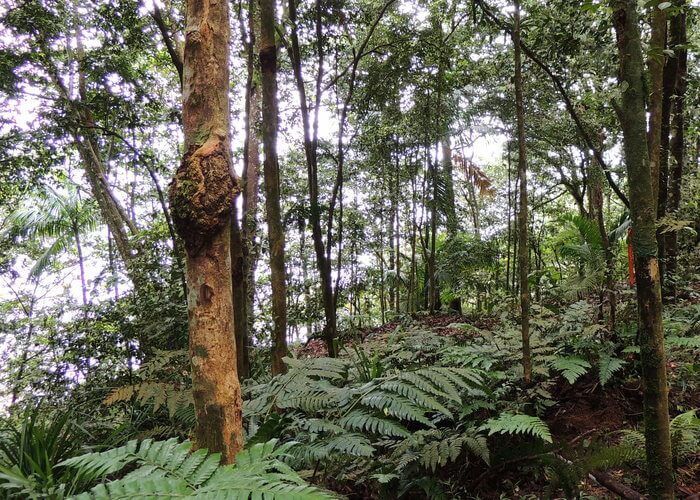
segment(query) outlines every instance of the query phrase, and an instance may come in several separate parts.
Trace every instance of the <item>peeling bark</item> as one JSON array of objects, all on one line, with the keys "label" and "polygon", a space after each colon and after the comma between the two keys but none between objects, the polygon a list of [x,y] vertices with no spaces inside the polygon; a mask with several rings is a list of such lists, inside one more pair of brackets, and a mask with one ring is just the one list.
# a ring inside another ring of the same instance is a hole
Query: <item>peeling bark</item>
[{"label": "peeling bark", "polygon": [[186,5],[186,31],[183,74],[183,119],[185,142],[185,154],[172,182],[169,193],[174,223],[185,244],[187,265],[189,332],[189,348],[192,370],[192,380],[196,419],[195,434],[197,446],[221,453],[223,463],[232,463],[243,444],[241,394],[236,367],[236,349],[233,327],[230,238],[230,218],[238,186],[233,174],[229,148],[229,12],[228,3],[215,0],[189,0]]}]

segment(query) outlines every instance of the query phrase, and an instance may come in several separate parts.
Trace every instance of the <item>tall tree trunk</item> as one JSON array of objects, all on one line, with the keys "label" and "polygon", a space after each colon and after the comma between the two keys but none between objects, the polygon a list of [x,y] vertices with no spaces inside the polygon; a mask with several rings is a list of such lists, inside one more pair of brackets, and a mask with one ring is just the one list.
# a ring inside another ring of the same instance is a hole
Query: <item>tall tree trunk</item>
[{"label": "tall tree trunk", "polygon": [[277,48],[275,42],[275,7],[274,0],[260,0],[261,29],[260,58],[262,76],[263,118],[263,141],[265,154],[264,165],[264,175],[266,216],[270,249],[270,259],[272,294],[272,312],[274,325],[272,343],[272,375],[286,372],[286,366],[282,360],[288,354],[286,334],[287,321],[285,255],[285,235],[281,220],[280,197],[280,177],[277,153],[277,134],[278,112],[276,75],[277,71]]},{"label": "tall tree trunk", "polygon": [[629,185],[629,194],[632,223],[632,242],[634,251],[639,315],[639,333],[644,391],[644,410],[647,468],[650,494],[652,498],[674,498],[674,488],[668,408],[668,392],[662,322],[661,290],[657,254],[655,204],[648,154],[646,130],[645,94],[643,76],[643,59],[638,20],[635,0],[617,0],[614,4],[613,20],[616,32],[620,66],[619,79],[628,83],[628,89],[623,93],[619,113],[623,134],[624,150],[628,179],[635,179]]},{"label": "tall tree trunk", "polygon": [[458,230],[458,224],[456,212],[454,188],[453,171],[452,152],[449,135],[442,138],[441,143],[443,158],[443,174],[445,183],[446,197],[446,210],[447,228],[448,236],[454,235]]},{"label": "tall tree trunk", "polygon": [[410,242],[411,250],[409,282],[407,294],[408,298],[408,304],[407,311],[412,313],[416,311],[418,302],[417,295],[417,234],[418,230],[417,217],[417,187],[416,176],[413,174],[411,182],[411,191],[412,195],[411,202],[411,238]]},{"label": "tall tree trunk", "polygon": [[505,287],[506,292],[510,292],[511,288],[510,284],[511,254],[512,230],[512,222],[511,217],[513,200],[512,202],[512,187],[511,148],[510,141],[506,143],[507,151],[507,232],[506,268]]},{"label": "tall tree trunk", "polygon": [[135,256],[129,238],[129,234],[135,234],[137,230],[135,225],[112,192],[107,179],[107,172],[100,154],[99,146],[95,136],[96,125],[94,117],[88,103],[87,87],[84,72],[81,70],[85,56],[77,2],[73,2],[74,12],[76,52],[78,67],[78,101],[74,100],[60,82],[60,77],[56,74],[54,80],[70,104],[68,105],[76,116],[80,128],[74,130],[73,135],[76,145],[84,165],[85,173],[101,212],[114,237],[117,248],[134,285],[138,287],[138,278],[132,264]]},{"label": "tall tree trunk", "polygon": [[610,332],[614,332],[616,323],[616,304],[617,300],[615,288],[615,255],[610,243],[605,225],[604,216],[603,182],[604,176],[602,169],[595,159],[588,158],[589,170],[588,174],[589,188],[589,197],[591,201],[591,215],[595,218],[601,239],[605,256],[605,293],[608,303],[608,327]]},{"label": "tall tree trunk", "polygon": [[335,303],[332,281],[331,262],[326,256],[326,245],[324,244],[320,215],[317,150],[318,140],[318,117],[321,101],[324,60],[322,36],[321,13],[320,1],[316,0],[315,13],[316,41],[318,56],[318,65],[316,81],[316,93],[314,101],[314,120],[312,125],[301,63],[301,50],[298,37],[297,22],[297,0],[289,0],[288,6],[291,29],[290,35],[291,43],[288,47],[295,81],[300,101],[300,108],[304,132],[304,146],[307,169],[307,176],[310,206],[310,220],[314,248],[320,280],[325,319],[323,334],[329,356],[333,357],[337,356],[337,325]]},{"label": "tall tree trunk", "polygon": [[80,231],[76,224],[73,224],[72,230],[78,256],[81,285],[82,299],[83,306],[88,305],[86,278],[85,265],[82,243],[80,235]]},{"label": "tall tree trunk", "polygon": [[247,288],[246,263],[247,257],[243,249],[245,245],[244,234],[238,219],[238,210],[234,204],[232,214],[230,247],[231,255],[232,302],[233,312],[233,319],[237,359],[237,371],[240,381],[250,377],[249,338],[249,320],[247,308]]},{"label": "tall tree trunk", "polygon": [[401,286],[401,255],[400,248],[401,236],[400,213],[401,206],[400,201],[400,176],[398,152],[397,151],[396,166],[396,173],[394,197],[396,198],[397,202],[395,226],[396,228],[396,258],[395,265],[396,281],[395,312],[398,315],[401,311],[401,296],[400,292]]},{"label": "tall tree trunk", "polygon": [[532,367],[529,337],[530,337],[529,321],[530,307],[529,278],[528,212],[527,173],[525,138],[522,70],[520,37],[520,5],[519,0],[515,0],[515,22],[512,36],[514,45],[515,57],[515,86],[518,152],[519,200],[518,223],[518,259],[520,294],[520,315],[521,325],[523,378],[526,385],[531,383],[532,375]]},{"label": "tall tree trunk", "polygon": [[[670,42],[673,47],[677,61],[677,69],[673,102],[673,116],[671,126],[670,153],[673,160],[669,174],[668,204],[667,209],[674,216],[680,208],[682,180],[685,162],[685,95],[687,87],[687,45],[686,13],[684,9],[671,19]],[[676,275],[678,248],[678,239],[676,230],[666,234],[667,266],[666,270],[671,282],[669,287],[670,295],[675,298],[677,292],[676,281]],[[684,7],[685,1],[679,1],[680,6]]]},{"label": "tall tree trunk", "polygon": [[245,99],[245,131],[242,180],[242,210],[239,224],[235,206],[233,215],[231,248],[232,256],[232,275],[233,283],[239,283],[233,290],[234,321],[236,336],[238,373],[241,380],[250,376],[250,365],[249,355],[251,333],[254,321],[254,277],[258,254],[255,238],[257,230],[258,174],[260,165],[258,132],[260,117],[260,94],[257,81],[259,73],[256,61],[258,50],[260,22],[257,0],[248,0],[248,26],[239,14],[241,38],[246,48],[246,59],[247,73]]},{"label": "tall tree trunk", "polygon": [[648,142],[650,168],[652,179],[653,200],[658,200],[659,186],[660,157],[663,102],[663,85],[665,56],[664,52],[666,40],[666,30],[667,22],[665,10],[659,9],[656,4],[652,2],[650,50],[647,63],[650,77],[649,121]]},{"label": "tall tree trunk", "polygon": [[[657,182],[658,188],[656,201],[657,217],[662,218],[667,214],[668,208],[669,151],[670,147],[670,126],[673,103],[672,96],[675,90],[675,85],[678,69],[678,57],[669,57],[666,63],[663,74],[663,93],[661,119],[659,126],[660,130],[659,153],[659,178]],[[657,228],[658,255],[661,283],[663,287],[666,274],[666,239],[661,228]]]},{"label": "tall tree trunk", "polygon": [[[398,200],[394,195],[393,189],[394,183],[390,172],[389,177],[389,185],[387,192],[390,202],[389,215],[387,219],[389,255],[388,262],[388,270],[392,273],[395,269],[395,221],[398,204]],[[396,292],[398,284],[395,276],[391,281],[389,287],[389,302],[388,307],[391,311],[395,311],[395,302]],[[396,170],[394,174],[398,174]]]},{"label": "tall tree trunk", "polygon": [[230,250],[230,226],[231,210],[238,188],[233,176],[229,135],[229,10],[227,2],[188,0],[186,4],[183,99],[184,156],[171,184],[169,195],[175,225],[185,244],[188,289],[189,343],[196,422],[195,431],[197,445],[213,452],[221,452],[223,463],[232,463],[243,444],[241,394],[236,367],[236,347],[234,338]]}]

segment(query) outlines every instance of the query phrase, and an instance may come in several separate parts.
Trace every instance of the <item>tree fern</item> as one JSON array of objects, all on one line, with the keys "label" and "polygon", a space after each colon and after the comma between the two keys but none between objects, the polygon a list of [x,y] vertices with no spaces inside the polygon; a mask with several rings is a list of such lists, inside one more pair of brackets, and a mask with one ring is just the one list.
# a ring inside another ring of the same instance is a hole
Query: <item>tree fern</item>
[{"label": "tree fern", "polygon": [[546,423],[537,417],[521,414],[502,413],[499,417],[490,419],[479,428],[488,431],[489,436],[495,434],[527,434],[540,439],[548,443],[552,443],[552,437],[549,429]]}]

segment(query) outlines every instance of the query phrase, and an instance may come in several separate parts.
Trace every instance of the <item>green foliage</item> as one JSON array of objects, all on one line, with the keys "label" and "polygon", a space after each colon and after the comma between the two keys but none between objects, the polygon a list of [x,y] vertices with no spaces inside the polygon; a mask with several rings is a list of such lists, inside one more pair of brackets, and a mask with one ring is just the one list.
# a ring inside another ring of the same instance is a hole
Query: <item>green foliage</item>
[{"label": "green foliage", "polygon": [[4,421],[0,434],[0,487],[12,498],[26,498],[50,496],[59,496],[74,491],[84,483],[83,479],[73,474],[63,466],[62,461],[78,454],[86,434],[73,424],[74,415],[70,413],[58,414],[47,418],[42,415],[47,409],[38,407],[23,416],[19,429],[9,421]]},{"label": "green foliage", "polygon": [[36,261],[30,272],[33,277],[42,273],[58,255],[74,245],[79,245],[81,233],[95,229],[97,225],[97,214],[95,204],[90,200],[84,201],[79,194],[77,187],[70,183],[65,183],[58,188],[66,193],[60,193],[52,188],[47,186],[41,199],[25,203],[10,214],[5,222],[8,226],[6,233],[16,234],[29,238],[36,238],[53,240]]},{"label": "green foliage", "polygon": [[559,371],[570,384],[573,384],[577,379],[585,374],[591,367],[590,363],[580,358],[574,357],[560,358],[558,357],[550,361],[550,365],[556,370]]},{"label": "green foliage", "polygon": [[[670,423],[672,451],[674,459],[674,463],[679,464],[688,460],[700,453],[700,419],[697,415],[698,409],[694,409],[681,414],[672,419]],[[644,460],[645,438],[643,432],[639,430],[626,430],[622,432],[621,444],[637,451],[636,455],[634,456],[635,460],[640,462]]]},{"label": "green foliage", "polygon": [[[236,466],[220,466],[220,454],[209,454],[205,448],[192,452],[192,444],[187,441],[180,444],[175,438],[165,441],[131,441],[124,446],[103,452],[92,453],[66,460],[61,465],[75,470],[78,475],[102,481],[89,491],[73,497],[79,499],[147,498],[165,495],[181,497],[246,499],[250,498],[291,499],[330,499],[331,495],[307,484],[282,460],[296,443],[291,442],[281,445],[275,440],[256,444],[236,455]],[[132,464],[137,467],[118,479],[106,481],[105,478],[121,471]]]},{"label": "green foliage", "polygon": [[496,418],[490,419],[479,428],[488,431],[488,435],[499,434],[527,434],[540,439],[548,443],[552,443],[552,436],[548,427],[540,418],[528,415],[503,413]]},{"label": "green foliage", "polygon": [[602,385],[607,384],[615,373],[624,367],[626,361],[606,354],[601,354],[598,365],[599,369],[599,378]]}]

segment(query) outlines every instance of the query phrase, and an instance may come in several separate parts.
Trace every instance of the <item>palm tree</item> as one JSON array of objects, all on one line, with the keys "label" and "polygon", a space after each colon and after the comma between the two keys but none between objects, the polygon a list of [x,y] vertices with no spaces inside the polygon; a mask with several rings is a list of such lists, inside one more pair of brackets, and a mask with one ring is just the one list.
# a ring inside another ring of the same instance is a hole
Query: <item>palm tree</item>
[{"label": "palm tree", "polygon": [[64,183],[60,193],[49,186],[39,199],[31,199],[9,215],[6,221],[8,228],[7,232],[31,238],[38,238],[42,240],[53,239],[52,243],[36,261],[30,272],[30,276],[35,277],[39,276],[57,256],[64,252],[74,243],[77,253],[80,272],[83,306],[88,304],[83,248],[80,235],[85,231],[94,230],[97,224],[97,213],[92,200],[82,200],[76,186],[71,183]]}]

